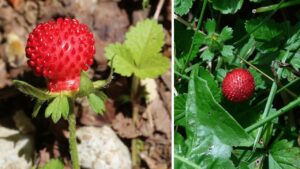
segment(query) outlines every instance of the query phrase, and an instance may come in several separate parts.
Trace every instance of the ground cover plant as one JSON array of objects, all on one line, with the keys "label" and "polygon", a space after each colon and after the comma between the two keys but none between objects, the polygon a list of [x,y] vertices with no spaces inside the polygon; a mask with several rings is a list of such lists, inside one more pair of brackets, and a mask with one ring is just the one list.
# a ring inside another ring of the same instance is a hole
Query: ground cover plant
[{"label": "ground cover plant", "polygon": [[299,130],[299,107],[300,103],[299,92],[300,27],[299,0],[286,1],[248,0],[221,1],[215,0],[201,0],[197,1],[189,0],[175,0],[174,7],[174,37],[175,54],[174,65],[174,168],[192,168],[229,169],[233,168],[248,169],[260,168],[271,169],[295,169],[300,168]]},{"label": "ground cover plant", "polygon": [[171,167],[171,77],[170,68],[171,46],[171,10],[170,1],[115,1],[55,0],[39,1],[23,0],[19,1],[9,0],[0,1],[0,134],[0,163],[2,168],[22,169],[27,168],[52,169],[73,168],[118,168],[122,169],[133,168],[167,169]]}]

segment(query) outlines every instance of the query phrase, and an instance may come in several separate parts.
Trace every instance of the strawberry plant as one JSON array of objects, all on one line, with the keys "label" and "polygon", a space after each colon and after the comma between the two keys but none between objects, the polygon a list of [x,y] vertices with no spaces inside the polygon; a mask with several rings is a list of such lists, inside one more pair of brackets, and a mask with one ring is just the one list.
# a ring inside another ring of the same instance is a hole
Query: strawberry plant
[{"label": "strawberry plant", "polygon": [[269,169],[292,169],[300,168],[300,152],[298,140],[299,117],[298,113],[300,102],[298,87],[299,83],[300,29],[299,14],[293,11],[299,8],[300,0],[287,1],[281,0],[276,1],[254,0],[234,0],[230,1],[208,0],[195,1],[191,0],[175,0],[174,7],[174,44],[175,48],[174,69],[174,168],[217,169],[221,168],[232,169],[236,168],[247,169],[262,168]]},{"label": "strawberry plant", "polygon": [[17,80],[14,81],[15,86],[22,92],[36,99],[36,103],[33,112],[33,117],[37,116],[43,104],[47,103],[47,107],[45,111],[45,118],[51,117],[54,123],[58,122],[61,118],[68,120],[70,136],[69,135],[70,151],[71,157],[74,169],[79,169],[79,165],[76,140],[76,118],[74,110],[75,99],[81,97],[87,97],[91,108],[97,113],[101,114],[104,110],[105,93],[97,90],[106,85],[109,80],[98,80],[93,82],[90,80],[86,71],[93,62],[93,57],[95,53],[94,39],[93,35],[89,30],[87,26],[79,23],[76,19],[63,18],[59,18],[54,21],[50,21],[37,25],[35,29],[29,34],[26,49],[26,55],[28,58],[28,64],[34,71],[37,76],[43,76],[47,81],[48,90],[39,89],[25,82]]},{"label": "strawberry plant", "polygon": [[[110,62],[114,61],[114,64],[111,64],[116,73],[126,77],[131,77],[131,92],[129,98],[132,104],[132,116],[134,124],[138,126],[139,120],[139,114],[140,112],[138,103],[141,102],[143,95],[141,89],[140,80],[148,78],[155,78],[162,74],[166,72],[169,67],[169,59],[163,56],[161,52],[162,48],[164,44],[164,36],[163,27],[155,20],[149,19],[143,20],[145,21],[138,22],[136,26],[131,28],[126,34],[126,39],[123,44],[117,43],[109,45],[105,50],[105,55]],[[137,167],[140,166],[140,161],[139,154],[142,149],[143,141],[137,138],[132,140],[131,147],[132,154],[133,166]]]}]

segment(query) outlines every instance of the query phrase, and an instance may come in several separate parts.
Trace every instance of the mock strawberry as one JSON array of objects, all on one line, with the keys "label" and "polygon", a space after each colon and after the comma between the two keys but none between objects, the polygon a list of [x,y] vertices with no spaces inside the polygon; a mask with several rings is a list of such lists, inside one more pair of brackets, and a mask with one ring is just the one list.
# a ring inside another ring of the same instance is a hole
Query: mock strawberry
[{"label": "mock strawberry", "polygon": [[255,88],[255,83],[254,79],[252,75],[248,70],[239,68],[233,70],[226,75],[223,81],[222,86],[223,95],[230,101],[238,103],[243,102],[251,98],[254,92]]},{"label": "mock strawberry", "polygon": [[89,66],[93,63],[93,57],[95,53],[95,43],[93,35],[89,30],[87,26],[79,23],[77,19],[59,18],[55,21],[49,21],[38,25],[29,35],[26,48],[26,55],[29,59],[28,64],[35,72],[36,75],[45,77],[48,81],[48,88],[51,92],[72,91],[79,89],[80,75],[81,70],[87,70]]}]

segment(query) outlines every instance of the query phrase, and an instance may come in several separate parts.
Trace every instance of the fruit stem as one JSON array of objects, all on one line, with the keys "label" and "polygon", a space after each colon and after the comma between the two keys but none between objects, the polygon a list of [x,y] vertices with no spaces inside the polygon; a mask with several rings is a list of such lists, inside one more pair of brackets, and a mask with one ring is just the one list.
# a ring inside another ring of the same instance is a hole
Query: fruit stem
[{"label": "fruit stem", "polygon": [[73,166],[73,169],[80,169],[79,165],[78,154],[77,146],[76,135],[76,117],[74,111],[74,100],[72,100],[70,106],[70,113],[68,118],[69,126],[69,130],[70,134],[69,138],[70,150],[71,158]]},{"label": "fruit stem", "polygon": [[185,64],[183,66],[183,70],[182,68],[181,73],[184,71],[185,71],[186,68],[188,63],[189,63],[193,47],[194,47],[194,41],[196,40],[195,36],[198,32],[198,31],[200,28],[204,15],[204,13],[206,8],[207,2],[209,0],[204,0],[203,3],[200,15],[199,20],[197,24],[197,28],[196,29],[193,37],[194,37],[192,41],[192,43],[190,47],[187,59],[185,60]]},{"label": "fruit stem", "polygon": [[250,132],[262,126],[279,116],[287,112],[297,106],[299,106],[300,102],[300,97],[291,102],[287,105],[282,108],[275,113],[272,114],[265,118],[250,126],[245,129],[246,132]]},{"label": "fruit stem", "polygon": [[285,2],[281,4],[281,3],[271,5],[257,8],[252,11],[254,13],[259,13],[271,11],[278,9],[285,8],[291,6],[297,5],[300,4],[300,0],[295,0],[293,1],[294,0],[286,2]]},{"label": "fruit stem", "polygon": [[[267,117],[272,106],[272,103],[276,94],[277,88],[277,84],[276,80],[274,80],[272,85],[269,96],[268,97],[266,105],[263,113],[261,118],[264,119]],[[256,137],[253,145],[253,149],[255,149],[256,145],[260,139],[262,134],[263,128],[262,126],[258,131],[256,135]],[[287,51],[281,61],[283,62],[281,63],[285,63],[289,55],[289,51]],[[283,70],[282,68],[278,68],[277,73],[278,77],[278,81],[280,78]]]}]

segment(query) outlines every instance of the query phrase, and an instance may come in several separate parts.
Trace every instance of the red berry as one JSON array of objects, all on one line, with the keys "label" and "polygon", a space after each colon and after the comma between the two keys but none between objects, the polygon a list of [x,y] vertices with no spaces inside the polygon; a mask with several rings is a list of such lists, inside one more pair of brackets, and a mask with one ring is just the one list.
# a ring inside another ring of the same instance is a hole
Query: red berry
[{"label": "red berry", "polygon": [[77,19],[59,18],[55,21],[49,21],[38,25],[29,35],[26,48],[26,55],[29,59],[27,64],[35,71],[36,75],[40,75],[44,77],[48,80],[48,89],[52,92],[57,92],[69,90],[78,90],[80,81],[80,74],[81,70],[87,70],[89,66],[93,63],[93,57],[95,53],[95,43],[93,35],[89,30],[87,26],[79,23]]},{"label": "red berry", "polygon": [[233,70],[226,75],[223,81],[222,86],[223,95],[230,101],[238,103],[243,102],[251,98],[254,92],[255,88],[255,83],[254,79],[252,75],[248,70],[239,68]]}]

